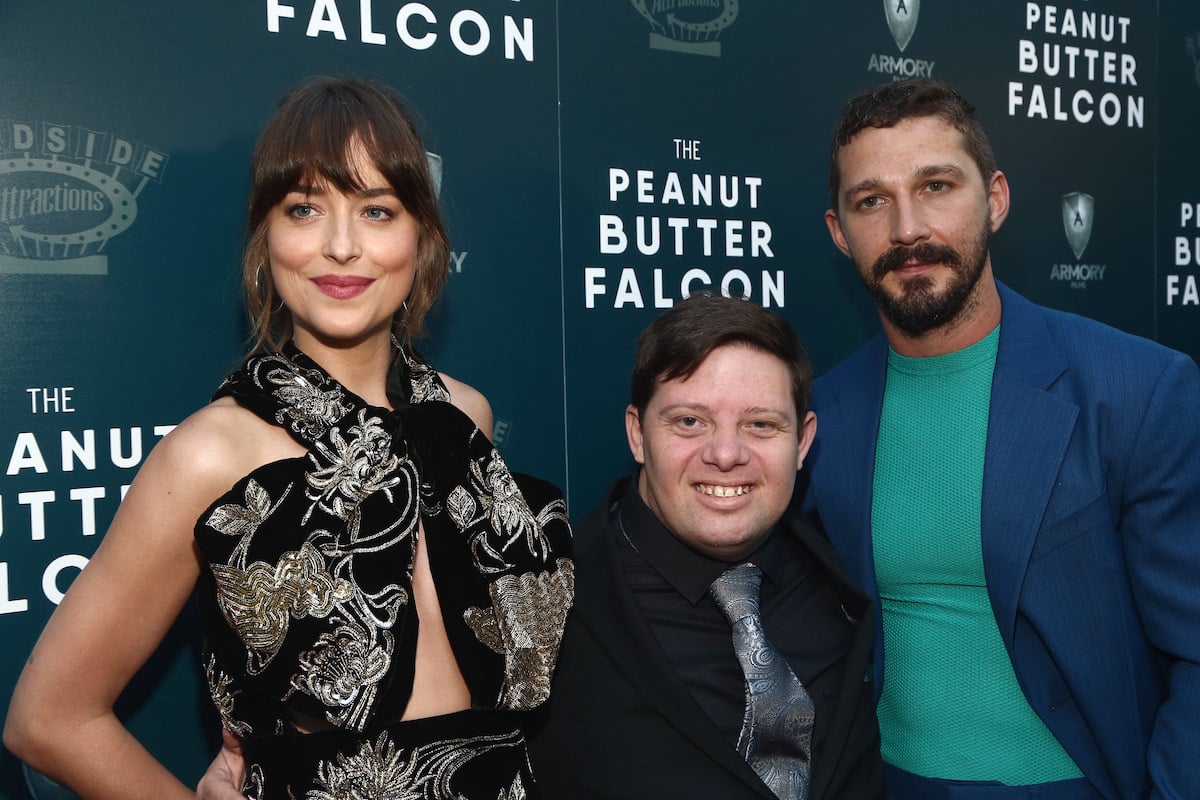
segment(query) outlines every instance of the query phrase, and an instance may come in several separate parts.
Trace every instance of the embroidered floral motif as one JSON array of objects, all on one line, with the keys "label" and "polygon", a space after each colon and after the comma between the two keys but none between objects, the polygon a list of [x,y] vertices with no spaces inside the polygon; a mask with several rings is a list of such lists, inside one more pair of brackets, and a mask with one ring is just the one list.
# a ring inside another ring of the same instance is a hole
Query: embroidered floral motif
[{"label": "embroidered floral motif", "polygon": [[286,638],[290,617],[327,617],[336,605],[353,598],[353,586],[345,579],[336,579],[327,572],[321,554],[307,541],[299,550],[284,553],[276,565],[256,561],[246,569],[213,563],[212,570],[217,584],[218,602],[228,622],[237,632],[248,650],[247,672],[254,674],[270,663]]},{"label": "embroidered floral motif", "polygon": [[534,708],[549,697],[551,676],[556,662],[566,615],[572,605],[574,586],[573,562],[559,558],[554,572],[530,573],[502,576],[490,585],[492,609],[470,608],[464,612],[464,619],[478,639],[494,651],[505,656],[505,678],[499,701],[501,707],[518,710]]},{"label": "embroidered floral motif", "polygon": [[446,501],[446,509],[451,518],[459,529],[465,529],[478,514],[478,506],[472,494],[465,488],[457,485],[450,493]]},{"label": "embroidered floral motif", "polygon": [[261,800],[264,794],[265,788],[263,771],[260,765],[254,764],[250,766],[241,790],[243,795],[249,800]]},{"label": "embroidered floral motif", "polygon": [[349,428],[350,439],[345,439],[337,428],[329,432],[329,445],[324,441],[316,441],[310,460],[314,468],[305,475],[309,488],[307,496],[319,504],[322,509],[344,521],[356,510],[363,499],[376,492],[382,492],[391,500],[390,489],[400,483],[400,478],[395,474],[401,462],[398,456],[391,451],[392,437],[382,426],[382,419],[368,415],[367,409],[360,409],[357,415],[358,424]]},{"label": "embroidered floral motif", "polygon": [[365,714],[375,698],[378,683],[386,674],[391,661],[393,642],[390,633],[383,631],[382,642],[377,641],[374,628],[365,629],[350,622],[346,622],[331,632],[324,632],[319,636],[314,648],[301,654],[299,661],[301,673],[292,678],[292,686],[315,697],[328,707],[327,718],[337,726],[361,729],[367,720]]},{"label": "embroidered floral motif", "polygon": [[267,388],[257,374],[265,371],[267,380],[273,388],[273,394],[283,406],[276,414],[276,421],[283,425],[287,425],[306,438],[317,438],[323,435],[328,428],[348,412],[343,391],[339,385],[327,383],[320,371],[302,369],[289,360],[280,356],[264,356],[256,365],[255,381],[258,385]]},{"label": "embroidered floral motif", "polygon": [[[526,800],[524,743],[518,729],[499,737],[482,737],[481,718],[466,714],[422,746],[400,748],[381,728],[378,707],[400,708],[411,690],[413,663],[397,663],[398,653],[410,654],[416,632],[409,598],[418,532],[423,525],[434,581],[442,589],[443,614],[465,620],[479,642],[454,639],[455,656],[473,659],[472,692],[496,693],[499,708],[526,709],[544,701],[573,587],[571,563],[560,556],[570,537],[564,504],[548,486],[518,483],[483,435],[457,410],[434,369],[404,349],[409,404],[394,412],[366,405],[290,344],[283,355],[252,355],[221,389],[265,419],[289,430],[308,450],[308,457],[267,464],[220,501],[196,528],[197,541],[208,556],[216,586],[215,608],[204,604],[207,624],[226,625],[238,635],[214,637],[218,657],[209,670],[210,693],[226,727],[265,736],[294,734],[297,719],[327,722],[344,733],[335,739],[342,754],[307,758],[291,764],[263,754],[261,764],[249,757],[244,791],[249,798],[288,797],[297,800],[443,800],[461,794],[498,800]],[[502,746],[505,768],[465,770],[452,790],[451,778],[475,756]],[[246,670],[223,672],[216,665],[237,665],[245,657]]]},{"label": "embroidered floral motif", "polygon": [[432,401],[450,402],[450,394],[441,381],[435,369],[425,362],[410,357],[406,350],[400,350],[408,367],[410,378],[411,402],[417,404]]},{"label": "embroidered floral motif", "polygon": [[286,489],[273,507],[269,493],[254,480],[250,479],[247,483],[244,492],[245,505],[240,505],[235,503],[223,504],[214,509],[205,522],[208,526],[227,536],[242,537],[238,545],[231,556],[230,563],[242,563],[245,551],[258,528],[274,511],[287,495]]},{"label": "embroidered floral motif", "polygon": [[[558,500],[548,504],[539,517],[533,514],[499,452],[492,449],[484,459],[471,461],[469,479],[472,489],[457,487],[451,496],[456,496],[459,490],[479,499],[481,507],[458,504],[450,514],[461,530],[476,525],[484,515],[488,521],[471,536],[470,542],[477,569],[486,574],[511,570],[516,563],[527,561],[530,554],[543,563],[551,550],[543,527],[547,521],[556,520],[566,523],[565,505]],[[467,519],[464,512],[477,511],[477,518]],[[518,554],[511,551],[524,545],[524,553]]]},{"label": "embroidered floral motif", "polygon": [[519,774],[514,780],[508,790],[503,790],[497,795],[497,800],[526,800],[528,796],[527,791]]},{"label": "embroidered floral motif", "polygon": [[[357,753],[350,755],[339,754],[334,761],[322,761],[318,768],[317,788],[307,792],[303,800],[441,800],[460,796],[450,787],[454,774],[471,759],[496,748],[523,746],[523,737],[519,730],[507,734],[445,740],[413,748],[406,759],[404,750],[397,747],[384,731],[374,742],[362,742]],[[497,800],[512,800],[525,795],[521,778],[518,774],[514,779],[511,791],[521,791],[520,795],[500,795]]]},{"label": "embroidered floral motif", "polygon": [[234,696],[235,692],[230,689],[233,679],[218,667],[215,656],[210,654],[205,663],[205,674],[211,697],[217,712],[222,722],[222,727],[237,736],[244,737],[253,732],[251,726],[237,719],[234,714],[235,701]]},{"label": "embroidered floral motif", "polygon": [[252,535],[271,512],[271,500],[269,494],[252,478],[247,483],[244,493],[245,505],[233,504],[223,504],[217,507],[206,521],[206,524],[223,534],[230,536],[243,536]]}]

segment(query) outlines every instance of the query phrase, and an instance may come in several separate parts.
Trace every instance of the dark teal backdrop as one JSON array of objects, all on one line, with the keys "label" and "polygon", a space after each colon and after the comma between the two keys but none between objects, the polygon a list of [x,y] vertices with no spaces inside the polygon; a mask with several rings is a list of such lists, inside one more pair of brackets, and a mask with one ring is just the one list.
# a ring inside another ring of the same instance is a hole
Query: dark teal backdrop
[{"label": "dark teal backdrop", "polygon": [[[638,333],[663,307],[700,288],[747,294],[789,318],[823,371],[878,328],[870,302],[825,232],[828,137],[842,102],[866,85],[916,73],[957,83],[978,105],[1013,189],[1013,211],[992,246],[999,278],[1042,303],[1083,313],[1200,357],[1200,151],[1200,8],[1193,0],[955,3],[932,0],[857,0],[823,5],[747,0],[249,0],[182,3],[64,1],[53,4],[7,3],[0,9],[0,457],[0,693],[5,699],[40,628],[100,537],[144,455],[164,432],[201,405],[244,347],[237,273],[248,160],[256,133],[285,89],[313,74],[367,73],[395,85],[420,113],[429,149],[442,158],[442,199],[455,254],[454,273],[423,348],[439,367],[485,391],[495,408],[497,443],[512,466],[560,482],[577,519],[630,464],[622,422],[632,350]],[[192,621],[186,617],[123,698],[119,709],[137,735],[185,781],[194,782],[214,747],[216,727],[200,680]],[[0,799],[27,797],[14,758],[0,755]]]}]

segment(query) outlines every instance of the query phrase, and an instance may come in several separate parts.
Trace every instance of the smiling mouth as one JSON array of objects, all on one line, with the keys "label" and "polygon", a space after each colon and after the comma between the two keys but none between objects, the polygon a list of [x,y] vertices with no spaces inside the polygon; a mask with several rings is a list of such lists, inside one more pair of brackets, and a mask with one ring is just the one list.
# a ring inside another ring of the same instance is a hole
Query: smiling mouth
[{"label": "smiling mouth", "polygon": [[731,486],[704,484],[696,484],[694,488],[700,493],[709,496],[724,498],[741,496],[747,494],[751,491],[751,485],[741,485]]},{"label": "smiling mouth", "polygon": [[323,294],[339,299],[347,299],[361,294],[373,283],[373,279],[364,277],[339,275],[324,275],[311,280]]}]

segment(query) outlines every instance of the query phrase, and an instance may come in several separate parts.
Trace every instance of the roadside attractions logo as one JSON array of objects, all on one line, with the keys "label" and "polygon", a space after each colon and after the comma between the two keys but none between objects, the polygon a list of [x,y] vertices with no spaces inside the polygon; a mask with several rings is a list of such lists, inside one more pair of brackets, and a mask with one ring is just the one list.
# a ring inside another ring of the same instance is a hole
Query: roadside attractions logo
[{"label": "roadside attractions logo", "polygon": [[[884,0],[884,9],[887,26],[900,53],[904,53],[916,32],[921,4],[921,0]],[[869,57],[868,71],[888,76],[895,80],[911,78],[933,78],[934,62],[905,56],[890,54],[873,54]]]},{"label": "roadside attractions logo", "polygon": [[533,18],[466,8],[451,11],[445,2],[438,3],[436,12],[428,3],[404,2],[393,12],[397,3],[378,0],[307,0],[289,3],[282,0],[265,0],[265,23],[268,34],[301,35],[307,38],[331,40],[377,46],[399,46],[418,51],[449,47],[464,56],[475,57],[493,51],[499,52],[504,60],[530,62],[535,60],[535,26]]},{"label": "roadside attractions logo", "polygon": [[1074,191],[1063,195],[1061,199],[1061,215],[1065,238],[1076,259],[1075,263],[1057,264],[1052,265],[1050,277],[1052,281],[1070,282],[1071,289],[1085,289],[1089,282],[1103,281],[1106,265],[1099,264],[1085,264],[1080,262],[1089,243],[1094,224],[1095,204],[1093,196],[1082,192]]},{"label": "roadside attractions logo", "polygon": [[129,229],[137,218],[138,197],[148,183],[161,181],[169,156],[145,144],[110,133],[75,126],[33,121],[0,120],[0,273],[107,275],[107,257],[101,253],[108,241]]},{"label": "roadside attractions logo", "polygon": [[649,48],[669,51],[714,57],[721,57],[721,43],[718,39],[724,30],[734,23],[739,13],[740,0],[631,0],[632,7],[651,24]]},{"label": "roadside attractions logo", "polygon": [[750,299],[768,308],[785,306],[785,270],[773,268],[772,227],[765,217],[765,205],[770,196],[762,177],[728,172],[715,174],[702,159],[702,144],[699,140],[676,138],[664,143],[676,160],[666,169],[621,164],[607,168],[605,198],[596,226],[598,251],[596,259],[583,270],[584,305],[588,310],[603,306],[619,309],[668,308],[696,291],[708,291]]},{"label": "roadside attractions logo", "polygon": [[1145,127],[1145,99],[1138,82],[1136,57],[1130,51],[1136,30],[1131,17],[1036,2],[1026,2],[1024,18],[1025,37],[1018,40],[1017,70],[1022,78],[1008,83],[1008,115],[1084,125],[1099,123],[1107,127],[1121,126],[1140,129]]}]

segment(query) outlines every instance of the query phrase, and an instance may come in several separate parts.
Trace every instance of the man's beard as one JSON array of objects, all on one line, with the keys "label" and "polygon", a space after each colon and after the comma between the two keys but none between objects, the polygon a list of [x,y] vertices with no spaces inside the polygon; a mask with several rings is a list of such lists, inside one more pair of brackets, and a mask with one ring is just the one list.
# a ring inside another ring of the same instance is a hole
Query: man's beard
[{"label": "man's beard", "polygon": [[[882,314],[893,325],[908,336],[919,337],[958,318],[965,308],[981,276],[987,260],[989,232],[986,227],[970,245],[969,253],[964,254],[949,246],[925,242],[912,247],[897,246],[884,251],[871,267],[869,275],[863,277],[864,284],[873,295]],[[952,271],[944,290],[937,292],[933,278],[926,275],[903,279],[897,294],[890,294],[881,283],[890,271],[901,267],[910,259],[926,263],[940,263]]]}]

